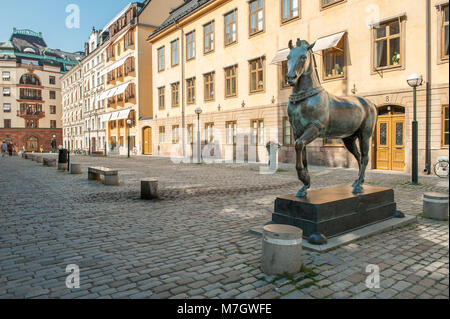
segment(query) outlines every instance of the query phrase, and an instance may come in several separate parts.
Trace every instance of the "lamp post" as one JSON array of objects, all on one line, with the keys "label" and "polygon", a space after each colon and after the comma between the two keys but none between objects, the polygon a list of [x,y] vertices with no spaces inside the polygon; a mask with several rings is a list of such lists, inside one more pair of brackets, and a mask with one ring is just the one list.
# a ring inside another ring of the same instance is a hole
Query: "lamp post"
[{"label": "lamp post", "polygon": [[415,74],[411,74],[407,80],[408,85],[413,88],[413,110],[412,133],[412,185],[418,185],[418,132],[417,111],[417,99],[416,95],[417,87],[422,85],[423,79],[421,75]]},{"label": "lamp post", "polygon": [[132,123],[132,121],[133,120],[129,119],[125,122],[127,122],[127,141],[128,151],[127,155],[129,159],[130,157],[130,127]]},{"label": "lamp post", "polygon": [[201,163],[201,148],[200,131],[200,114],[202,113],[202,109],[199,107],[198,106],[195,110],[196,115],[197,113],[198,121],[197,139],[197,159],[198,163]]}]

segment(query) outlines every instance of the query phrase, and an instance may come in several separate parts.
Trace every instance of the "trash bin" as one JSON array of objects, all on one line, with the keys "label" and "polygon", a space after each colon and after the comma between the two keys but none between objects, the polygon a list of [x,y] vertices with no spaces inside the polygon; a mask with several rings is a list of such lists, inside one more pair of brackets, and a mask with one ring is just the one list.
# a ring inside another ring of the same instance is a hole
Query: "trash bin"
[{"label": "trash bin", "polygon": [[63,148],[61,148],[59,149],[58,162],[58,170],[65,170],[67,169],[68,157],[68,150]]}]

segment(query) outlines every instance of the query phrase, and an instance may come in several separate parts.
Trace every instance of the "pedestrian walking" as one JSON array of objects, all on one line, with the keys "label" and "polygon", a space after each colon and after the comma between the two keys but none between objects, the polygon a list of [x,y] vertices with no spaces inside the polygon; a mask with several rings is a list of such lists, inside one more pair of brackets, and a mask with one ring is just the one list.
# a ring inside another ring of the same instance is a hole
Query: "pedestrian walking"
[{"label": "pedestrian walking", "polygon": [[10,157],[11,155],[12,157],[13,153],[14,147],[12,142],[11,142],[7,145],[7,149]]},{"label": "pedestrian walking", "polygon": [[6,141],[3,141],[2,143],[1,150],[2,156],[3,158],[6,154],[7,149],[7,145]]}]

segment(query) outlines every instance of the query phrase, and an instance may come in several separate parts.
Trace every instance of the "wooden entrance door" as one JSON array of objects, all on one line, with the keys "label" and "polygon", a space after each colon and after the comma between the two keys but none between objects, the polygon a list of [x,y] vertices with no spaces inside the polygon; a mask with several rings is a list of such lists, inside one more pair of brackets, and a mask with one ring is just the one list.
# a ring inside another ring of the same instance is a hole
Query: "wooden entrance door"
[{"label": "wooden entrance door", "polygon": [[151,127],[146,127],[148,128],[144,128],[143,134],[144,150],[144,155],[151,155],[152,153],[152,131]]},{"label": "wooden entrance door", "polygon": [[38,139],[34,137],[30,137],[27,141],[26,144],[26,148],[27,152],[34,152],[38,151]]},{"label": "wooden entrance door", "polygon": [[393,107],[387,107],[383,110],[379,110],[379,114],[377,123],[376,140],[376,168],[379,169],[404,171],[405,162],[405,127],[404,108],[391,106]]}]

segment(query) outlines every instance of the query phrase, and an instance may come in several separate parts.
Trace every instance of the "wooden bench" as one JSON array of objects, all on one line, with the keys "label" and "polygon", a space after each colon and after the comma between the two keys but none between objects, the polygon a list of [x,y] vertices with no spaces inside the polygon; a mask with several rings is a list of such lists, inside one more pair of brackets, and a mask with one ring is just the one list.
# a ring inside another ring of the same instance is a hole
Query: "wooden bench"
[{"label": "wooden bench", "polygon": [[119,181],[118,170],[116,170],[104,167],[88,167],[88,179],[91,180],[100,180],[100,175],[104,175],[104,181],[105,185],[119,185]]}]

